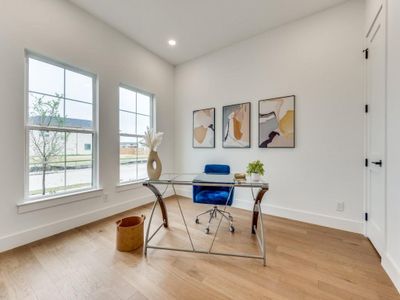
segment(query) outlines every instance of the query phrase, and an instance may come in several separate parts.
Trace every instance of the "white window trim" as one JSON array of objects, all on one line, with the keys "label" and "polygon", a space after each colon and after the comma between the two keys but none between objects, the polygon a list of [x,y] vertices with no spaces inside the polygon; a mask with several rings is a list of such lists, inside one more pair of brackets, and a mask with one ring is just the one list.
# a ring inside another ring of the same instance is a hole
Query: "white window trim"
[{"label": "white window trim", "polygon": [[[120,129],[120,110],[121,112],[120,105],[120,98],[119,89],[123,88],[133,92],[142,94],[150,97],[150,123],[151,129],[155,130],[155,95],[146,91],[142,90],[126,84],[120,83],[118,87],[118,150],[120,147],[120,136],[126,137],[130,137],[143,138],[145,135],[133,134],[121,134]],[[121,159],[120,150],[119,150],[118,159],[119,157],[118,164],[118,182],[116,186],[118,191],[123,191],[138,187],[140,185],[148,178],[143,178],[134,180],[126,181],[120,181],[121,162],[120,164]],[[137,114],[137,94],[136,97],[136,110],[135,114]],[[137,117],[135,126],[137,131]]]},{"label": "white window trim", "polygon": [[101,197],[104,195],[102,187],[97,189],[86,189],[76,190],[67,194],[58,194],[55,196],[33,200],[31,199],[27,201],[17,204],[17,209],[19,214],[21,214],[53,207],[63,205],[70,203]]},{"label": "white window trim", "polygon": [[126,182],[122,182],[116,185],[116,192],[118,193],[128,191],[135,189],[137,189],[143,187],[143,183],[147,180],[146,179],[143,179],[139,180]]},{"label": "white window trim", "polygon": [[[99,191],[99,183],[98,160],[98,116],[99,112],[98,107],[98,78],[96,74],[86,71],[76,67],[47,57],[36,53],[25,48],[25,73],[24,96],[24,119],[25,141],[24,170],[24,198],[22,203],[17,204],[19,212],[23,204],[31,205],[33,203],[46,202],[50,200],[83,194],[94,191]],[[33,129],[45,129],[49,131],[71,132],[78,133],[85,133],[92,134],[92,186],[80,189],[73,189],[54,194],[31,196],[29,194],[29,131]],[[49,127],[45,127],[34,125],[29,125],[29,58],[35,59],[58,67],[85,75],[92,78],[93,82],[92,117],[93,129],[86,129]],[[46,207],[55,206],[53,205],[43,205]]]}]

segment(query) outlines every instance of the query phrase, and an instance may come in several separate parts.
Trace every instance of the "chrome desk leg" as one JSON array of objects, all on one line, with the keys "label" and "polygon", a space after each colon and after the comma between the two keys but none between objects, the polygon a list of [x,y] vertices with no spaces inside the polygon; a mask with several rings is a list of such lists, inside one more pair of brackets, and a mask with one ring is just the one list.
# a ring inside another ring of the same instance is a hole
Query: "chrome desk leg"
[{"label": "chrome desk leg", "polygon": [[[176,197],[177,202],[180,212],[182,219],[186,229],[187,234],[191,244],[192,250],[195,251],[195,249],[190,233],[187,225],[186,220],[185,218],[180,204],[179,197]],[[175,196],[177,195],[176,192],[175,187],[173,184],[172,186]]]},{"label": "chrome desk leg", "polygon": [[[215,240],[223,218],[223,216],[221,216],[221,218],[216,229],[213,239],[208,251],[209,255],[211,253]],[[226,211],[227,206],[230,198],[233,191],[233,187],[231,187],[228,195],[227,200],[225,204],[223,212],[225,213]]]},{"label": "chrome desk leg", "polygon": [[162,225],[167,228],[168,226],[168,219],[166,207],[163,199],[161,194],[157,188],[153,185],[145,182],[143,185],[150,189],[154,194],[156,196],[156,200],[154,202],[150,216],[146,232],[144,254],[147,255],[148,243],[149,242],[151,238],[153,238],[154,234],[152,235],[150,239],[149,240],[149,235],[152,221],[155,209],[157,205],[158,204],[159,204],[161,209],[163,221],[163,224],[159,227],[155,233],[159,230]]},{"label": "chrome desk leg", "polygon": [[263,220],[262,216],[262,212],[260,202],[258,204],[259,217],[260,221],[261,240],[261,250],[263,258],[263,265],[266,266],[266,251],[265,236]]},{"label": "chrome desk leg", "polygon": [[144,253],[146,257],[147,255],[147,248],[149,240],[149,234],[152,221],[152,220],[156,206],[158,202],[159,201],[155,200],[152,208],[148,223],[147,229],[146,231],[145,242]]}]

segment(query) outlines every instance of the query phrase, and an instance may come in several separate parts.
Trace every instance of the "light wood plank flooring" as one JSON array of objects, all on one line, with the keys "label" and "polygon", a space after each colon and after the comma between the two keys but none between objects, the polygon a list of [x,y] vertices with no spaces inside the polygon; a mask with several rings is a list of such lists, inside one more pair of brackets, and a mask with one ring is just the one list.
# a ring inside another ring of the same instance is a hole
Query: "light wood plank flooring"
[{"label": "light wood plank flooring", "polygon": [[[131,253],[122,253],[115,250],[115,221],[124,216],[135,214],[150,214],[151,204],[136,209],[0,254],[0,299],[7,299],[371,299],[400,299],[399,295],[381,266],[379,258],[367,239],[360,235],[313,225],[265,215],[264,219],[267,243],[267,268],[258,260],[204,255],[156,250],[150,250],[146,259],[142,254],[142,249]],[[227,225],[224,221],[214,249],[257,253],[256,239],[250,234],[251,212],[230,208],[234,216],[236,230],[234,234],[229,233]],[[168,198],[167,203],[171,226],[168,230],[161,230],[153,242],[163,246],[174,245],[189,247],[175,198]],[[194,239],[195,246],[206,249],[212,237],[204,234],[203,229],[207,217],[202,217],[203,224],[194,224],[195,215],[209,207],[193,204],[190,199],[179,198],[187,217],[187,221]],[[158,211],[155,223],[160,224],[161,220]]]}]

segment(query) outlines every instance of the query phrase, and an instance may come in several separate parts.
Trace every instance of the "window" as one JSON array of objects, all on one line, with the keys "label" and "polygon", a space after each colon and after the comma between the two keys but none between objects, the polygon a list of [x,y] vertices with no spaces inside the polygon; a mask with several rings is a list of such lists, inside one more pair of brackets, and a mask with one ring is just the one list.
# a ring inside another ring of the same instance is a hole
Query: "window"
[{"label": "window", "polygon": [[27,198],[38,197],[43,197],[85,189],[93,188],[96,184],[96,142],[97,136],[96,127],[96,97],[95,92],[96,76],[94,75],[36,55],[27,53],[27,88],[26,95],[27,99],[26,120],[27,160],[27,188],[26,194]]},{"label": "window", "polygon": [[119,118],[120,140],[120,182],[123,183],[141,180],[147,178],[147,166],[148,150],[140,144],[147,127],[152,128],[153,124],[152,114],[153,98],[151,94],[145,93],[132,88],[119,86]]}]

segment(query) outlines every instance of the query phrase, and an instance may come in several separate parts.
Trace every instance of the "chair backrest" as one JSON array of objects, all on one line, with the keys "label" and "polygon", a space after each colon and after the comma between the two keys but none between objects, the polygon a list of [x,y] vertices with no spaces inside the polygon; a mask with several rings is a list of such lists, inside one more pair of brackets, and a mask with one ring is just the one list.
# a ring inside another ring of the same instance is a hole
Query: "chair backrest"
[{"label": "chair backrest", "polygon": [[229,165],[213,164],[207,164],[204,169],[204,173],[209,174],[223,174],[227,175],[230,174],[230,167]]}]

